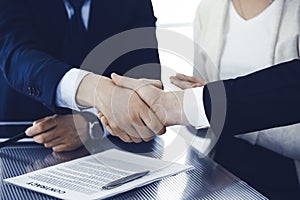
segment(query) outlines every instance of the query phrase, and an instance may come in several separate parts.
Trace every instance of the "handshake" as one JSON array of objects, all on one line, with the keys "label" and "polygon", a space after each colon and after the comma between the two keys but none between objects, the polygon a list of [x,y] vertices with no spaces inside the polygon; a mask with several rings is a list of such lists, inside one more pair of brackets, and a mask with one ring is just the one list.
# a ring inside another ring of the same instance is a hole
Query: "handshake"
[{"label": "handshake", "polygon": [[[111,134],[120,138],[125,142],[133,142],[138,143],[144,141],[149,141],[156,135],[160,135],[164,134],[166,130],[166,126],[179,125],[189,125],[183,110],[183,105],[184,91],[166,92],[162,90],[162,84],[160,80],[140,79],[136,79],[120,76],[116,74],[111,74],[111,79],[95,74],[88,74],[82,81],[79,86],[76,96],[77,103],[83,106],[88,106],[95,107],[99,112],[99,118],[104,125]],[[179,78],[185,75],[179,75],[170,78],[172,83],[184,89],[189,87],[200,86],[202,82],[196,83],[185,78],[194,78],[192,77],[183,77],[183,81]]]},{"label": "handshake", "polygon": [[[94,107],[99,111],[99,117],[106,128],[111,134],[120,138],[125,142],[133,142],[137,143],[150,140],[156,135],[160,135],[166,132],[164,127],[174,125],[185,125],[189,124],[183,111],[184,90],[172,92],[167,92],[162,90],[162,85],[159,80],[139,79],[134,79],[120,76],[113,74],[111,79],[95,74],[88,74],[81,82],[77,91],[76,96],[77,103],[83,106]],[[79,113],[74,114],[48,116],[34,122],[34,125],[26,130],[27,135],[33,138],[35,142],[42,144],[47,148],[51,148],[56,152],[68,151],[76,149],[83,145],[89,138],[88,121]],[[171,77],[171,82],[175,85],[182,89],[202,86],[206,83],[196,78],[187,76],[178,73],[176,76]],[[191,105],[193,109],[196,105]]]}]

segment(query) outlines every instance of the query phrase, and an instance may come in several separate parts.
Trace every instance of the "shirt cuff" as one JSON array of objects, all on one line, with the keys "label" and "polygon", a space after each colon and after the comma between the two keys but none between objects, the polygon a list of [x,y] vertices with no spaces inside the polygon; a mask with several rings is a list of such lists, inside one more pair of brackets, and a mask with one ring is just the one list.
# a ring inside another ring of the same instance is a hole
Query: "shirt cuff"
[{"label": "shirt cuff", "polygon": [[186,89],[184,93],[183,103],[183,107],[184,113],[189,123],[197,129],[209,127],[209,122],[206,116],[203,101],[203,87],[198,87],[196,88]]},{"label": "shirt cuff", "polygon": [[90,72],[75,68],[72,68],[66,73],[60,81],[57,87],[56,94],[56,105],[60,107],[64,107],[79,111],[83,108],[79,106],[78,104],[77,106],[76,97],[76,93],[80,83],[85,76],[91,73],[92,72]]}]

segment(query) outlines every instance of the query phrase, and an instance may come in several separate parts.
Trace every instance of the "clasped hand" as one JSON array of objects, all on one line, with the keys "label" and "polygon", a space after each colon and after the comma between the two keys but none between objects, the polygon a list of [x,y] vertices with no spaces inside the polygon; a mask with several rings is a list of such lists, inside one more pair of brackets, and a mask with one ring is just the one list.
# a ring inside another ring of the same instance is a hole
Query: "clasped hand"
[{"label": "clasped hand", "polygon": [[[150,109],[151,113],[155,114],[155,115],[163,126],[169,126],[179,124],[184,125],[188,125],[188,122],[183,112],[183,108],[182,104],[184,91],[168,92],[164,92],[162,89],[161,82],[157,80],[143,79],[134,79],[120,76],[116,74],[112,74],[112,80],[115,85],[123,89],[127,88],[135,92],[135,95],[143,101]],[[99,117],[104,125],[113,135],[117,135],[119,136],[129,134],[123,131],[121,134],[116,134],[114,125],[115,126],[114,122],[111,122],[109,118],[100,109]]]},{"label": "clasped hand", "polygon": [[[133,79],[112,74],[112,80],[95,74],[91,74],[84,78],[78,89],[76,96],[77,102],[82,105],[96,107],[99,111],[99,117],[104,125],[112,135],[117,136],[125,142],[133,142],[137,143],[150,140],[156,135],[160,135],[166,132],[164,127],[179,124],[184,125],[188,124],[182,109],[183,95],[183,91],[169,92],[162,91],[162,85],[159,80],[139,79]],[[73,150],[79,147],[89,138],[88,127],[88,123],[85,118],[78,114],[72,115],[56,115],[37,120],[26,132],[28,136],[32,136],[37,143],[41,143],[57,152]],[[201,86],[206,83],[193,77],[178,74],[174,77],[171,77],[171,82],[175,85],[183,89],[192,87]]]},{"label": "clasped hand", "polygon": [[[94,74],[90,74],[85,77],[79,87],[77,96],[77,101],[80,105],[87,106],[93,106],[105,116],[110,125],[109,130],[112,135],[117,136],[125,142],[133,142],[138,143],[144,141],[149,141],[157,134],[159,135],[165,133],[165,127],[164,125],[152,109],[144,102],[134,90],[116,85],[111,79]],[[160,91],[162,86],[159,80],[150,82]]]},{"label": "clasped hand", "polygon": [[[81,105],[96,107],[99,112],[99,117],[104,125],[112,135],[117,136],[125,142],[133,142],[137,143],[150,140],[156,135],[160,135],[166,132],[164,127],[174,125],[187,125],[189,124],[183,111],[183,104],[184,90],[172,92],[166,92],[162,90],[162,85],[159,80],[141,79],[136,79],[120,76],[116,74],[112,74],[111,79],[94,74],[90,74],[85,77],[79,87],[76,97],[77,101]],[[206,83],[192,77],[177,75],[177,85],[184,81],[185,87],[189,81],[188,87],[193,87],[202,86]],[[182,86],[181,88],[186,89]]]}]

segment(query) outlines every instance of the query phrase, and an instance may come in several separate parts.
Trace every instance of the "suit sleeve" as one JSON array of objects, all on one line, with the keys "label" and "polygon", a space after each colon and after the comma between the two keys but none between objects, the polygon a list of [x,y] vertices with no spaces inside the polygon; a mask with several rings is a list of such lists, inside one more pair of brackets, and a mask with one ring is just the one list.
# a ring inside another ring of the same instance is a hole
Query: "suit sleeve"
[{"label": "suit sleeve", "polygon": [[289,62],[277,65],[240,78],[229,80],[210,83],[205,86],[203,96],[204,103],[206,114],[210,122],[212,128],[223,133],[230,135],[260,130],[275,127],[288,125],[300,122],[300,60],[294,60]]},{"label": "suit sleeve", "polygon": [[[161,79],[161,68],[158,50],[158,44],[156,36],[156,25],[157,19],[154,14],[154,11],[153,6],[151,0],[144,0],[142,1],[138,0],[136,1],[141,3],[141,7],[136,7],[136,14],[137,12],[136,21],[136,27],[150,27],[154,28],[151,31],[152,35],[151,35],[147,38],[143,38],[144,40],[146,39],[153,44],[153,46],[157,47],[154,49],[146,49],[142,50],[145,55],[141,55],[148,60],[143,62],[152,64],[147,67],[146,65],[143,69],[146,73],[143,77],[151,79]],[[141,77],[140,75],[139,78]]]},{"label": "suit sleeve", "polygon": [[[156,35],[156,23],[157,19],[154,15],[153,7],[151,1],[152,0],[136,0],[132,1],[126,1],[127,10],[132,13],[128,13],[130,20],[127,29],[130,30],[137,29],[135,30],[141,29],[142,30],[137,37],[130,41],[124,41],[123,45],[127,45],[131,46],[130,42],[131,43],[142,44],[146,44],[156,48],[146,48],[142,46],[139,48],[122,56],[113,63],[112,64],[110,69],[105,71],[104,75],[109,77],[112,72],[117,72],[120,74],[132,77],[133,78],[142,78],[157,79],[161,79],[161,68],[159,56],[158,51],[158,45]],[[114,66],[122,66],[122,68],[114,68]],[[145,29],[148,32],[144,34]]]},{"label": "suit sleeve", "polygon": [[0,0],[0,62],[1,72],[11,87],[17,91],[25,95],[30,96],[41,103],[53,110],[55,110],[55,96],[57,84],[58,84],[63,75],[72,67],[52,57],[43,51],[43,46],[35,30],[31,17],[27,12],[26,7],[23,3],[23,1],[13,0]]}]

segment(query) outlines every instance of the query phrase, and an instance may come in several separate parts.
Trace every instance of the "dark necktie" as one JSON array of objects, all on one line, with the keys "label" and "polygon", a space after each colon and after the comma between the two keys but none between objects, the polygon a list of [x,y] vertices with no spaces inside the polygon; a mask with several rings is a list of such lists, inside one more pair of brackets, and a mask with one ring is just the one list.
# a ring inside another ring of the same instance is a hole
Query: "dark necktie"
[{"label": "dark necktie", "polygon": [[85,57],[87,44],[87,32],[84,26],[81,13],[81,9],[85,0],[68,0],[68,1],[74,10],[74,13],[69,22],[66,32],[63,45],[62,52],[62,57],[65,62],[72,65],[76,66],[80,66],[80,65]]}]

